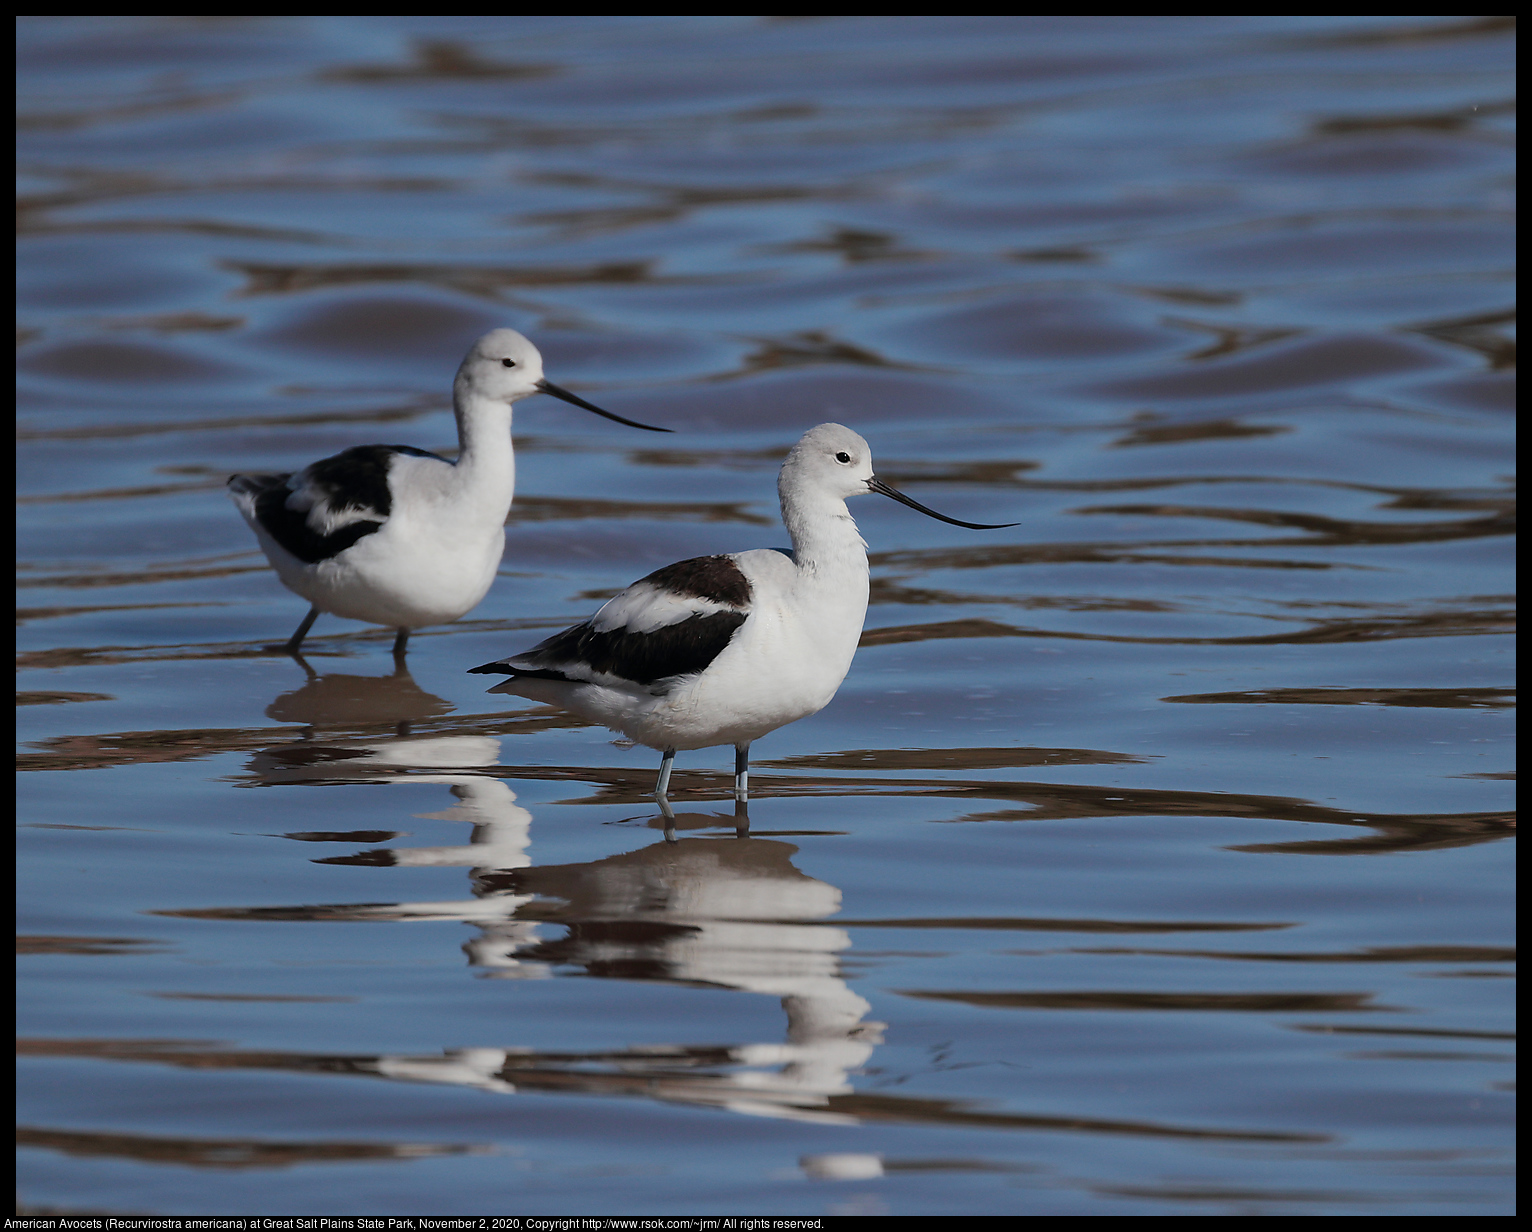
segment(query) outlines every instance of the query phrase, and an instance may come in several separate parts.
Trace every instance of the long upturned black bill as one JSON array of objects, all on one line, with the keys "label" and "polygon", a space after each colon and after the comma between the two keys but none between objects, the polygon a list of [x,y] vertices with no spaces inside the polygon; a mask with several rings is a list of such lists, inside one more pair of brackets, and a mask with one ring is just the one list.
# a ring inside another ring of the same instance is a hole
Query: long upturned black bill
[{"label": "long upturned black bill", "polygon": [[540,391],[619,423],[645,430],[671,433],[672,429],[652,426],[625,418],[602,409],[559,387],[545,379],[537,382],[537,387]]},{"label": "long upturned black bill", "polygon": [[998,529],[1018,525],[1018,523],[1004,524],[982,524],[963,521],[939,513],[921,504],[874,476],[866,480],[869,490],[882,494],[938,520],[954,525],[971,529]]}]

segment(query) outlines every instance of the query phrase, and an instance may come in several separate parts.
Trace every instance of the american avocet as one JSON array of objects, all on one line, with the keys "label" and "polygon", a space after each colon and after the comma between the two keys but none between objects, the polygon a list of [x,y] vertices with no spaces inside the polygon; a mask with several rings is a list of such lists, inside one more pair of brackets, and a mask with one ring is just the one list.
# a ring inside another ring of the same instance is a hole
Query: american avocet
[{"label": "american avocet", "polygon": [[542,357],[530,341],[512,329],[497,329],[481,337],[464,359],[455,377],[453,393],[460,449],[456,462],[403,444],[358,446],[314,463],[295,474],[234,475],[228,482],[231,495],[285,586],[310,602],[312,608],[283,649],[295,654],[320,612],[397,629],[394,656],[402,656],[411,629],[456,620],[481,602],[492,583],[504,549],[504,525],[514,494],[514,457],[510,430],[513,401],[541,392],[626,425],[665,432],[603,410],[544,379]]},{"label": "american avocet", "polygon": [[875,477],[868,442],[849,428],[829,422],[804,433],[780,468],[778,487],[783,520],[793,543],[793,551],[758,550],[690,559],[657,570],[611,599],[591,619],[545,640],[526,652],[468,670],[511,676],[492,690],[560,706],[663,753],[655,794],[663,803],[676,751],[732,743],[736,750],[736,799],[747,796],[749,748],[754,739],[827,706],[848,671],[862,631],[869,594],[867,547],[845,505],[848,496],[879,492],[939,520],[972,529],[997,529],[1015,524],[979,524],[955,520],[921,505]]}]

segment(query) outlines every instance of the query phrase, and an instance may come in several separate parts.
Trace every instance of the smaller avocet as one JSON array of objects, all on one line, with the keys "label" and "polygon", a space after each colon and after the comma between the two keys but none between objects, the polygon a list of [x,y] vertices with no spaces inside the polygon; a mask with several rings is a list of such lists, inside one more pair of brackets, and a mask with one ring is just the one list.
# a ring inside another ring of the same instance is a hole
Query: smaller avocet
[{"label": "smaller avocet", "polygon": [[460,448],[456,461],[405,445],[362,445],[314,463],[296,473],[235,475],[228,482],[229,491],[284,585],[311,603],[311,609],[283,649],[295,655],[320,612],[397,629],[394,657],[402,658],[411,629],[454,621],[475,607],[490,589],[504,550],[504,524],[513,500],[515,472],[511,427],[513,401],[542,392],[625,425],[665,432],[603,410],[544,379],[542,357],[530,341],[514,330],[498,329],[481,337],[464,359],[454,381],[454,405]]}]

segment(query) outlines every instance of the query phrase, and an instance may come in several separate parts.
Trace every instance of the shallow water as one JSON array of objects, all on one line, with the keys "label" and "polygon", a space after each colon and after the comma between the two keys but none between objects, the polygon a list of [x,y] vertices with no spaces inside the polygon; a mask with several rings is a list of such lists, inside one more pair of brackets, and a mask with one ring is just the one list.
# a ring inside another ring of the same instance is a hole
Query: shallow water
[{"label": "shallow water", "polygon": [[[20,1199],[24,1210],[130,1213],[1490,1215],[1510,1214],[1511,531],[1513,32],[1510,18],[354,18],[22,19],[20,163]],[[578,619],[625,583],[681,556],[779,544],[774,470],[801,430],[830,418],[862,431],[887,479],[955,518],[1021,524],[971,533],[871,498],[852,506],[873,553],[873,602],[857,663],[831,706],[756,743],[749,816],[735,815],[727,748],[679,756],[671,843],[649,798],[658,756],[463,673]],[[554,379],[620,414],[677,430],[662,440],[538,398],[518,405],[519,486],[500,581],[467,619],[418,634],[396,673],[387,631],[322,617],[302,666],[272,651],[305,611],[277,582],[221,488],[231,471],[282,470],[372,440],[451,450],[451,373],[477,333],[503,324],[534,338]]]}]

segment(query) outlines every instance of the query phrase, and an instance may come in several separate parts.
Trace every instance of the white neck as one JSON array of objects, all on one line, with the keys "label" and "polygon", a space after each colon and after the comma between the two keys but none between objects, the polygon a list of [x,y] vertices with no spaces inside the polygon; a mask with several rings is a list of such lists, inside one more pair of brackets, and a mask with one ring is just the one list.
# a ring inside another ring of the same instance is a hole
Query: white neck
[{"label": "white neck", "polygon": [[511,408],[507,403],[478,396],[466,391],[460,382],[455,391],[455,411],[460,447],[456,468],[457,487],[482,499],[503,499],[508,511],[514,492],[515,468],[511,429]]},{"label": "white neck", "polygon": [[836,577],[843,586],[849,577],[859,575],[865,580],[868,573],[866,546],[843,498],[821,493],[809,494],[801,493],[782,494],[782,517],[794,546],[795,560],[801,575],[829,580]]}]

